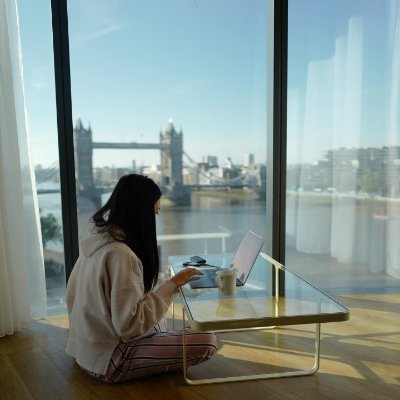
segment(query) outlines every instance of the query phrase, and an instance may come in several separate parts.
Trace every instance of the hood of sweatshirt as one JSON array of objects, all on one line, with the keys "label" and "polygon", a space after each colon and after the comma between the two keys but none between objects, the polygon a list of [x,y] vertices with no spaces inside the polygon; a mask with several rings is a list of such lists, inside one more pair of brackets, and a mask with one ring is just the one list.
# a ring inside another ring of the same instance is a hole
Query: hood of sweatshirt
[{"label": "hood of sweatshirt", "polygon": [[103,232],[105,233],[93,231],[87,234],[82,238],[80,243],[82,252],[84,256],[88,257],[92,256],[95,252],[109,243],[117,241],[107,232]]}]

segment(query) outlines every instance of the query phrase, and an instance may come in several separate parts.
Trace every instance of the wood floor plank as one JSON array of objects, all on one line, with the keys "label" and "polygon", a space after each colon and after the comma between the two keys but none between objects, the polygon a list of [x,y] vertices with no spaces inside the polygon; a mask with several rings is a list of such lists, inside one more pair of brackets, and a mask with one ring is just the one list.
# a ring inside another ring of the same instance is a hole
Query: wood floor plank
[{"label": "wood floor plank", "polygon": [[[158,398],[165,400],[175,400],[180,398],[180,388],[186,385],[183,380],[181,372],[172,373],[146,378],[140,380],[113,385],[101,383],[91,378],[80,369],[72,358],[66,355],[64,351],[56,353],[49,353],[48,356],[51,360],[63,374],[66,379],[88,400],[97,399],[97,400],[122,398],[128,400],[151,400]],[[193,393],[190,399],[197,400],[204,400],[203,396]]]},{"label": "wood floor plank", "polygon": [[17,373],[10,362],[6,354],[0,354],[0,398],[3,400],[31,400],[33,399],[20,376]]},{"label": "wood floor plank", "polygon": [[41,400],[55,399],[60,400],[69,400],[73,399],[80,400],[85,400],[84,396],[73,386],[70,383],[54,364],[41,349],[42,348],[34,347],[32,349],[24,350],[20,350],[9,354],[8,356],[13,367],[18,373],[27,388],[34,399]]},{"label": "wood floor plank", "polygon": [[[121,384],[110,385],[97,382],[85,374],[64,351],[68,333],[68,323],[66,315],[34,323],[31,327],[11,336],[0,339],[0,400],[65,400],[119,400],[148,400],[158,398],[165,400],[198,400],[264,398],[271,400],[392,400],[400,398],[400,324],[399,319],[400,295],[353,295],[340,298],[350,309],[350,321],[322,324],[321,345],[321,366],[317,374],[307,377],[276,379],[234,383],[191,386],[185,384],[181,372],[170,373]],[[266,372],[294,367],[309,366],[312,362],[315,325],[303,325],[256,332],[219,335],[220,348],[216,357],[189,372],[195,377]]]},{"label": "wood floor plank", "polygon": [[19,332],[18,332],[13,335],[8,335],[0,338],[0,354],[7,354],[14,351],[18,349],[27,349],[31,348],[34,344],[34,340],[31,329],[25,329]]}]

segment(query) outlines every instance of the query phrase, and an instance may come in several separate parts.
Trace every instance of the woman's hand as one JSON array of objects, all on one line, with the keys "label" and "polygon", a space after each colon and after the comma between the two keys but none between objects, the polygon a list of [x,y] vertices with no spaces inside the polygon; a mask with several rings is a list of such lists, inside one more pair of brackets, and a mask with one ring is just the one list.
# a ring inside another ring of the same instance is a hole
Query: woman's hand
[{"label": "woman's hand", "polygon": [[200,279],[199,275],[203,275],[203,272],[195,268],[188,268],[186,269],[181,271],[177,274],[173,276],[170,280],[173,283],[178,287],[180,287],[192,281]]}]

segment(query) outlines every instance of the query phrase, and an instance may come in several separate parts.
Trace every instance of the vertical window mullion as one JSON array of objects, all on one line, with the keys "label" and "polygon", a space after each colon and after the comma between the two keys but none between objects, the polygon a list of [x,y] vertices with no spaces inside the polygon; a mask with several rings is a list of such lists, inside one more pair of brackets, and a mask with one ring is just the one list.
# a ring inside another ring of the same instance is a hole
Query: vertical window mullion
[{"label": "vertical window mullion", "polygon": [[56,99],[58,135],[60,181],[62,209],[65,263],[66,281],[79,254],[78,237],[77,210],[74,155],[71,91],[69,49],[67,5],[67,0],[51,0],[52,14],[53,40]]},{"label": "vertical window mullion", "polygon": [[287,97],[287,58],[288,36],[287,32],[288,26],[288,4],[287,0],[274,0],[273,54],[273,131],[268,136],[268,152],[267,199],[269,204],[270,216],[270,253],[272,257],[284,265],[285,259],[285,219],[286,185],[286,139]]},{"label": "vertical window mullion", "polygon": [[[288,36],[288,0],[274,0],[273,7],[273,49],[270,53],[273,58],[273,75],[270,80],[273,87],[271,93],[273,105],[272,110],[272,131],[269,129],[267,141],[267,220],[268,224],[267,231],[267,245],[269,254],[276,260],[283,264],[285,263],[285,248],[286,176],[287,115],[287,70]],[[280,291],[284,293],[284,286],[283,277],[280,275]]]}]

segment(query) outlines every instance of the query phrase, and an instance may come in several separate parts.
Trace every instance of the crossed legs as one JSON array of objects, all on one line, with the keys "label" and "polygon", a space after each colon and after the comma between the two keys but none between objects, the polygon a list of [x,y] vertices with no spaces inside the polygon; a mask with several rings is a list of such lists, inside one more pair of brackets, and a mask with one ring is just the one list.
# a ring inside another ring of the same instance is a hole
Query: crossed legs
[{"label": "crossed legs", "polygon": [[[120,343],[116,348],[112,356],[107,372],[105,376],[96,374],[86,371],[91,376],[105,382],[112,383],[135,379],[157,374],[163,373],[183,368],[183,334],[182,330],[167,331],[163,332],[164,331],[158,331],[148,336],[137,339],[124,343]],[[191,366],[196,365],[208,360],[217,351],[217,341],[216,336],[212,333],[194,331],[190,329],[185,329],[186,345],[186,366]]]}]

